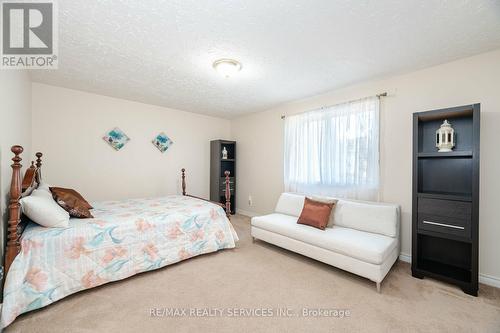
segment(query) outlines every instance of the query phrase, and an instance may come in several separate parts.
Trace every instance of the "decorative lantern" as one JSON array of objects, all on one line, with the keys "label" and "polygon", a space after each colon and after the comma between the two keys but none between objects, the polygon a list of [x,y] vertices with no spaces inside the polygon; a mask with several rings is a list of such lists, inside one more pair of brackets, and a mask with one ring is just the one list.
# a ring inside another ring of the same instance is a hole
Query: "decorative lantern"
[{"label": "decorative lantern", "polygon": [[439,148],[438,152],[451,152],[453,147],[455,146],[455,139],[454,130],[451,125],[446,119],[440,127],[436,132],[436,147]]}]

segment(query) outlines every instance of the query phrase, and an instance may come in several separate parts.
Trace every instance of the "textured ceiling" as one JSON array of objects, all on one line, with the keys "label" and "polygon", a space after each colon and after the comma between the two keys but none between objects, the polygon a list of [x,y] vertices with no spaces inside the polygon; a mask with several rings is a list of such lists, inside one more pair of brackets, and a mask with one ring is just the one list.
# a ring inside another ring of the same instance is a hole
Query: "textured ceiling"
[{"label": "textured ceiling", "polygon": [[[281,103],[310,96],[360,81],[422,68],[495,49],[500,47],[500,1],[472,0],[369,0],[363,1],[333,0],[174,0],[86,1],[59,0],[59,69],[54,71],[33,70],[32,76],[35,81],[194,112],[230,118],[246,113],[264,110]],[[214,59],[230,57],[241,61],[244,67],[237,77],[226,79],[217,75],[211,66]]]}]

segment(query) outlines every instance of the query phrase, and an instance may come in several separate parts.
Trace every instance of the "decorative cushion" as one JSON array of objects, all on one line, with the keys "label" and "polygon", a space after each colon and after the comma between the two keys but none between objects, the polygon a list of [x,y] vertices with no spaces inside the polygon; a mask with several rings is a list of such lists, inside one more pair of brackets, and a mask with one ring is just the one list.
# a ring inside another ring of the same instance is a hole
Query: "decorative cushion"
[{"label": "decorative cushion", "polygon": [[307,225],[323,230],[325,229],[328,223],[332,209],[335,204],[333,203],[327,203],[316,201],[306,197],[304,201],[304,205],[301,213],[297,222],[299,224],[303,224]]},{"label": "decorative cushion", "polygon": [[334,218],[335,216],[334,212],[336,208],[338,201],[337,199],[332,198],[328,197],[312,196],[311,195],[311,199],[317,201],[329,204],[334,204],[334,205],[330,214],[329,220],[327,226],[328,228],[332,228],[334,225]]},{"label": "decorative cushion", "polygon": [[68,227],[70,217],[68,213],[56,203],[50,194],[42,190],[34,190],[31,195],[23,198],[20,201],[23,214],[25,215],[34,222],[45,227],[58,227],[63,228]]},{"label": "decorative cushion", "polygon": [[89,210],[93,208],[78,192],[72,189],[61,188],[57,187],[50,187],[50,190],[54,199],[62,208],[68,212],[71,216],[79,218],[93,218],[93,217]]}]

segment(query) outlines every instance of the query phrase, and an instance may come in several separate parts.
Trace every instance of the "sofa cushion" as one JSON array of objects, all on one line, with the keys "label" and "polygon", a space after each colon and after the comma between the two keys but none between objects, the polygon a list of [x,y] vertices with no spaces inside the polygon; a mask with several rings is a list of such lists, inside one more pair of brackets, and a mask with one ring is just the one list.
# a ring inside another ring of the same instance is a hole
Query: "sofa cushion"
[{"label": "sofa cushion", "polygon": [[275,208],[275,212],[278,213],[289,215],[297,217],[300,216],[302,209],[303,209],[305,197],[301,195],[289,193],[282,193]]},{"label": "sofa cushion", "polygon": [[398,245],[398,239],[386,236],[338,226],[321,230],[296,223],[298,218],[288,215],[275,213],[271,214],[252,218],[252,226],[282,235],[306,243],[367,262],[375,264],[381,264],[388,258],[390,254]]},{"label": "sofa cushion", "polygon": [[[359,201],[353,200],[339,199],[332,211],[327,227],[331,227],[334,225],[385,235],[391,237],[398,237],[399,215],[399,209],[398,205],[379,202]],[[305,197],[304,195],[289,193],[282,193],[275,208],[275,212],[292,216],[300,216],[304,203]],[[310,196],[314,200],[336,200],[333,198],[319,196]]]},{"label": "sofa cushion", "polygon": [[399,210],[397,205],[381,203],[360,202],[345,200],[339,200],[334,211],[334,224],[338,226],[356,229],[358,230],[385,235],[391,237],[397,237],[398,231]]}]

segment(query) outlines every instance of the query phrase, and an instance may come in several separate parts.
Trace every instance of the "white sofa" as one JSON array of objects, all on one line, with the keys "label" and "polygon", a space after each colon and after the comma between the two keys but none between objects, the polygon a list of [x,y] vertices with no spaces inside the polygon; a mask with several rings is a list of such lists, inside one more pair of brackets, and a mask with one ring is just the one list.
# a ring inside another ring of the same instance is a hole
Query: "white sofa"
[{"label": "white sofa", "polygon": [[339,199],[330,217],[329,227],[324,230],[296,223],[304,205],[304,196],[290,193],[283,193],[280,197],[274,213],[268,215],[253,217],[251,223],[251,233],[254,240],[258,239],[309,257],[372,280],[377,283],[377,289],[380,293],[380,284],[398,258],[400,250],[399,234],[400,224],[400,211],[398,205],[375,202],[358,201]]}]

